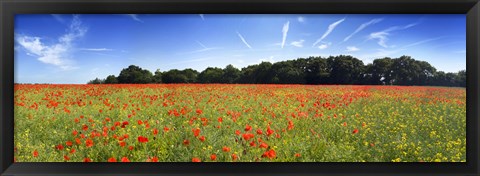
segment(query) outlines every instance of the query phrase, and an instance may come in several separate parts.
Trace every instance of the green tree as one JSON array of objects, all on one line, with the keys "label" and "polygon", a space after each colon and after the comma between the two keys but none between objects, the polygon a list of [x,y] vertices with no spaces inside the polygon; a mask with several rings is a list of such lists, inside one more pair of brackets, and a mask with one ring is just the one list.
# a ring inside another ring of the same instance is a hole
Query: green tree
[{"label": "green tree", "polygon": [[232,65],[230,64],[223,69],[222,83],[237,83],[237,82],[241,75],[241,71]]},{"label": "green tree", "polygon": [[127,68],[123,69],[118,77],[118,81],[119,83],[132,84],[141,84],[152,83],[153,81],[153,75],[150,71],[146,70],[134,65],[131,65]]},{"label": "green tree", "polygon": [[204,83],[220,83],[222,82],[222,78],[224,73],[222,69],[217,67],[208,67],[208,68],[201,72],[198,76],[198,78],[199,82]]},{"label": "green tree", "polygon": [[105,79],[104,83],[105,81],[105,84],[117,84],[118,82],[117,77],[116,79],[115,75],[110,75]]}]

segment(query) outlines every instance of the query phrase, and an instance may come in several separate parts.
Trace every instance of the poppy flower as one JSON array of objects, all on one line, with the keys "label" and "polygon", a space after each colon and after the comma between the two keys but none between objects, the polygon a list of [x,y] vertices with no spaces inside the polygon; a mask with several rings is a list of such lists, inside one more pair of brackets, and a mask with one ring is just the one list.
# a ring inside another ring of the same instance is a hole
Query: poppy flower
[{"label": "poppy flower", "polygon": [[94,144],[92,140],[91,139],[87,139],[86,142],[86,146],[88,147],[92,147]]},{"label": "poppy flower", "polygon": [[358,129],[354,129],[352,133],[353,134],[355,134],[359,132],[359,130]]},{"label": "poppy flower", "polygon": [[261,129],[257,129],[256,133],[259,135],[262,135],[263,133]]},{"label": "poppy flower", "polygon": [[83,131],[87,131],[88,129],[88,125],[84,125],[86,124],[82,125],[82,129]]},{"label": "poppy flower", "polygon": [[91,162],[93,161],[89,158],[84,158],[83,162]]},{"label": "poppy flower", "polygon": [[158,157],[153,157],[149,159],[151,160],[149,161],[154,162],[158,162],[159,161]]},{"label": "poppy flower", "polygon": [[230,148],[225,146],[221,149],[225,152],[229,152],[230,150]]},{"label": "poppy flower", "polygon": [[72,146],[73,145],[71,141],[67,141],[66,144],[68,146]]},{"label": "poppy flower", "polygon": [[222,123],[223,122],[223,118],[220,117],[217,119],[219,123]]},{"label": "poppy flower", "polygon": [[119,144],[122,148],[123,147],[126,145],[126,142],[124,141],[120,141]]},{"label": "poppy flower", "polygon": [[203,142],[205,141],[205,136],[201,136],[200,138],[199,136],[199,140]]},{"label": "poppy flower", "polygon": [[129,146],[129,150],[133,150],[135,148],[133,146]]},{"label": "poppy flower", "polygon": [[56,149],[59,150],[63,150],[64,148],[65,147],[61,144],[60,144],[56,146]]},{"label": "poppy flower", "polygon": [[241,134],[240,130],[236,130],[235,133],[237,136]]},{"label": "poppy flower", "polygon": [[344,121],[343,126],[347,126],[347,122],[345,122]]},{"label": "poppy flower", "polygon": [[210,157],[212,161],[215,161],[217,157],[216,154],[212,154]]},{"label": "poppy flower", "polygon": [[263,157],[267,157],[271,159],[275,158],[276,156],[276,152],[272,149],[268,150],[270,151],[263,152],[265,153],[261,156]]},{"label": "poppy flower", "polygon": [[122,159],[121,157],[121,162],[130,162],[130,161],[127,157],[123,157]]},{"label": "poppy flower", "polygon": [[301,154],[300,153],[296,153],[294,156],[298,158],[299,157],[301,157]]},{"label": "poppy flower", "polygon": [[253,138],[254,138],[254,134],[247,133],[242,135],[245,140],[247,141]]},{"label": "poppy flower", "polygon": [[192,162],[200,162],[202,161],[198,158],[194,157],[193,159],[192,157]]},{"label": "poppy flower", "polygon": [[81,144],[81,140],[79,138],[75,138],[75,140],[77,144]]},{"label": "poppy flower", "polygon": [[72,154],[76,152],[76,150],[75,149],[71,149],[70,152],[70,154]]},{"label": "poppy flower", "polygon": [[156,129],[153,129],[153,134],[156,135],[158,134],[158,129],[154,128]]},{"label": "poppy flower", "polygon": [[247,124],[245,128],[245,131],[249,131],[253,128]]},{"label": "poppy flower", "polygon": [[169,130],[169,128],[168,127],[164,127],[163,131],[164,129],[164,132],[168,132]]},{"label": "poppy flower", "polygon": [[66,160],[67,161],[71,159],[66,155],[64,155],[64,160]]},{"label": "poppy flower", "polygon": [[233,161],[235,161],[239,158],[238,157],[234,152],[231,156]]},{"label": "poppy flower", "polygon": [[192,129],[193,132],[195,137],[197,137],[200,133],[200,129],[198,128],[194,129]]},{"label": "poppy flower", "polygon": [[139,135],[138,140],[140,143],[144,143],[148,142],[148,138],[141,136],[140,137]]},{"label": "poppy flower", "polygon": [[183,144],[188,146],[190,142],[188,142],[190,141],[185,139],[183,142]]},{"label": "poppy flower", "polygon": [[33,155],[34,157],[38,157],[38,151],[36,150],[34,150]]},{"label": "poppy flower", "polygon": [[202,110],[198,109],[197,108],[196,112],[199,116],[200,115],[204,112]]},{"label": "poppy flower", "polygon": [[269,128],[271,127],[269,125],[267,128],[267,136],[269,136],[273,134],[275,132]]},{"label": "poppy flower", "polygon": [[268,145],[267,144],[262,142],[259,147],[262,148],[268,148]]},{"label": "poppy flower", "polygon": [[73,136],[76,136],[78,133],[75,129],[72,133]]},{"label": "poppy flower", "polygon": [[137,121],[138,125],[142,125],[143,123],[143,121],[141,120],[139,120]]},{"label": "poppy flower", "polygon": [[252,141],[250,144],[251,147],[255,147],[256,145],[255,141]]},{"label": "poppy flower", "polygon": [[116,159],[112,157],[113,158],[109,158],[108,161],[109,162],[117,162],[117,160]]}]

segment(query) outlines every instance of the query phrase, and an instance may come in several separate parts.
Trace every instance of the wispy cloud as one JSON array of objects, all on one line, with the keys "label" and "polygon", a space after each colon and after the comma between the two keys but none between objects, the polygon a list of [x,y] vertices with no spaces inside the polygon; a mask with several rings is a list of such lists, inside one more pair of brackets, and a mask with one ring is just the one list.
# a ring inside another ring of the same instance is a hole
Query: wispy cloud
[{"label": "wispy cloud", "polygon": [[297,47],[303,47],[303,44],[305,40],[302,39],[302,40],[290,42],[292,43],[290,45]]},{"label": "wispy cloud", "polygon": [[205,14],[199,14],[200,18],[204,21],[205,20],[204,15]]},{"label": "wispy cloud", "polygon": [[55,20],[61,23],[65,23],[65,19],[62,18],[61,15],[57,14],[51,14],[53,18],[54,17]]},{"label": "wispy cloud", "polygon": [[252,49],[252,48],[247,42],[243,36],[237,31],[238,32],[236,32],[239,37],[242,41],[248,48]]},{"label": "wispy cloud", "polygon": [[384,19],[382,19],[376,18],[378,19],[374,19],[362,24],[352,33],[343,40],[343,42],[346,42],[347,41],[356,34],[364,29],[369,26],[380,22]]},{"label": "wispy cloud", "polygon": [[326,49],[333,43],[329,42],[329,43],[322,42],[322,44],[317,47],[322,50],[324,49]]},{"label": "wispy cloud", "polygon": [[320,38],[314,43],[312,47],[313,47],[319,43],[331,33],[339,24],[343,22],[346,18],[342,18],[344,19],[341,19],[329,25],[327,31],[323,34],[321,38]]},{"label": "wispy cloud", "polygon": [[419,45],[433,41],[438,40],[443,38],[445,37],[435,37],[437,38],[432,38],[424,40],[423,40],[416,42],[403,46],[403,48],[411,47]]},{"label": "wispy cloud", "polygon": [[178,54],[192,54],[197,53],[204,52],[212,50],[221,49],[217,47],[207,47],[202,43],[200,41],[196,40],[195,42],[201,46],[203,48],[201,49],[189,52],[181,53]]},{"label": "wispy cloud", "polygon": [[143,21],[139,18],[137,14],[128,14],[128,16],[129,16],[134,20],[139,22],[143,22],[141,23],[145,22]]},{"label": "wispy cloud", "polygon": [[75,15],[66,33],[58,39],[58,42],[48,45],[42,42],[40,37],[35,37],[23,35],[16,35],[15,39],[17,43],[21,46],[27,51],[30,56],[37,57],[38,60],[46,64],[54,65],[64,70],[68,70],[75,69],[73,60],[71,60],[70,55],[72,51],[74,41],[79,38],[83,37],[87,30],[88,29],[83,26],[81,21],[77,15]]},{"label": "wispy cloud", "polygon": [[297,19],[297,21],[301,23],[305,22],[305,18],[303,16],[299,16]]},{"label": "wispy cloud", "polygon": [[166,66],[181,64],[191,63],[204,61],[209,60],[215,59],[210,57],[209,57],[207,58],[201,58],[188,60],[177,62],[170,63],[165,65]]},{"label": "wispy cloud", "polygon": [[284,24],[282,30],[283,37],[282,35],[282,41],[281,48],[285,48],[284,47],[288,33],[289,27],[289,21],[286,21],[288,22]]},{"label": "wispy cloud", "polygon": [[346,49],[347,52],[353,52],[361,50],[360,49],[354,46],[348,46]]},{"label": "wispy cloud", "polygon": [[368,40],[376,39],[378,44],[383,47],[386,48],[390,47],[385,43],[390,39],[388,37],[393,31],[404,30],[415,26],[419,24],[420,23],[413,23],[403,26],[393,26],[389,28],[382,31],[375,32],[371,33],[368,37]]},{"label": "wispy cloud", "polygon": [[112,51],[112,49],[104,48],[80,48],[80,50],[85,51]]}]

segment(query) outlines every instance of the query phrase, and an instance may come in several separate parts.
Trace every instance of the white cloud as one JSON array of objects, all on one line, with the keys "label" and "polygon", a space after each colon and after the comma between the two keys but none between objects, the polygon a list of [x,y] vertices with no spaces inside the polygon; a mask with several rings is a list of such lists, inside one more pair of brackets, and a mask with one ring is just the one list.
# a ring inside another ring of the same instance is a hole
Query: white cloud
[{"label": "white cloud", "polygon": [[318,48],[323,50],[324,49],[328,48],[329,45],[325,44],[321,44],[321,46],[320,44]]},{"label": "white cloud", "polygon": [[297,18],[298,22],[302,22],[301,23],[305,22],[305,18],[302,16],[300,16]]},{"label": "white cloud", "polygon": [[68,29],[67,28],[67,33],[62,36],[58,39],[58,43],[47,45],[42,42],[40,37],[35,37],[23,35],[17,35],[15,39],[17,43],[25,49],[29,54],[31,56],[37,57],[38,60],[46,64],[49,64],[57,66],[63,70],[68,70],[75,69],[73,61],[69,58],[73,47],[73,42],[77,39],[84,36],[87,30],[82,24],[78,16],[74,16],[72,21]]},{"label": "white cloud", "polygon": [[321,38],[316,41],[313,45],[314,46],[318,44],[319,43],[331,33],[337,26],[345,20],[345,18],[342,19],[337,21],[329,25],[327,31],[323,34]]},{"label": "white cloud", "polygon": [[367,22],[362,24],[352,33],[343,40],[345,42],[355,35],[356,34],[362,30],[369,26],[377,23],[382,21],[384,19],[375,19],[371,20]]},{"label": "white cloud", "polygon": [[285,48],[284,47],[288,33],[289,27],[289,21],[286,21],[288,22],[284,24],[282,30],[283,37],[282,35],[282,41],[281,48]]},{"label": "white cloud", "polygon": [[242,41],[248,48],[252,49],[252,48],[247,42],[243,36],[237,31],[237,34]]},{"label": "white cloud", "polygon": [[65,23],[65,20],[60,16],[62,15],[56,14],[52,14],[51,13],[52,17],[56,18],[54,19],[61,23]]},{"label": "white cloud", "polygon": [[79,50],[88,51],[112,51],[112,49],[104,48],[82,48]]},{"label": "white cloud", "polygon": [[200,18],[204,21],[205,20],[204,15],[205,14],[199,14]]},{"label": "white cloud", "polygon": [[354,46],[348,46],[346,50],[348,52],[353,52],[361,50],[360,49]]},{"label": "white cloud", "polygon": [[129,16],[134,20],[139,22],[143,22],[142,23],[144,22],[140,19],[139,19],[137,14],[128,14],[128,16]]},{"label": "white cloud", "polygon": [[290,42],[292,43],[290,45],[297,47],[303,47],[303,44],[305,40],[302,39],[302,40]]},{"label": "white cloud", "polygon": [[371,33],[368,37],[369,40],[374,39],[378,40],[377,43],[381,46],[386,48],[390,47],[385,43],[389,40],[388,36],[390,35],[390,32],[401,30],[404,30],[415,26],[419,24],[417,23],[413,23],[403,26],[393,26],[387,29],[382,31],[376,32]]}]

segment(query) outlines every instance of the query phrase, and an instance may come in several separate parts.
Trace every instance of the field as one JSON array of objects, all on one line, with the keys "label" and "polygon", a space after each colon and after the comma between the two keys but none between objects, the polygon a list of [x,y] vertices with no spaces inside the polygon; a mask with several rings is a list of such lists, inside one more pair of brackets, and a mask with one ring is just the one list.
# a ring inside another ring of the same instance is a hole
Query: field
[{"label": "field", "polygon": [[217,84],[160,84],[156,85],[15,85],[15,149],[14,154],[16,162],[199,162],[404,162],[466,162],[466,92],[464,88],[380,86],[323,86],[291,85],[239,85]]}]

